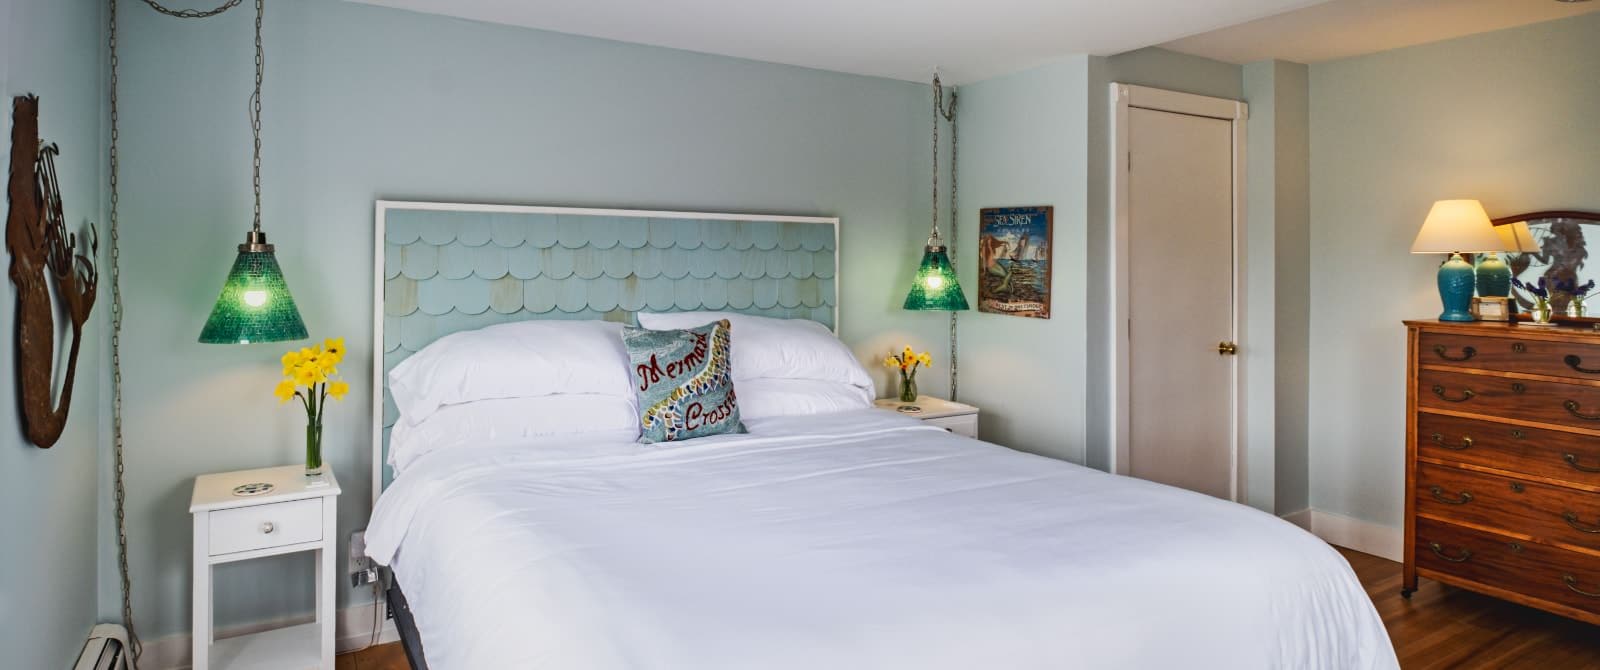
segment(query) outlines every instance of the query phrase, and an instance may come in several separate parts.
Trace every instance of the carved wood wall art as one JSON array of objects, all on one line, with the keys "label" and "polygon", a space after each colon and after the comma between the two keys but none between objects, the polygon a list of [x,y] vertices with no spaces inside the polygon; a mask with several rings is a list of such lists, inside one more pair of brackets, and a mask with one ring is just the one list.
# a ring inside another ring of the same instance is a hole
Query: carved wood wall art
[{"label": "carved wood wall art", "polygon": [[[6,247],[11,256],[9,275],[17,292],[16,345],[19,402],[27,438],[41,449],[53,446],[64,430],[72,398],[75,373],[84,327],[95,301],[98,276],[93,259],[98,249],[97,233],[91,224],[86,254],[79,251],[77,236],[66,233],[60,190],[54,164],[59,147],[41,142],[38,127],[39,99],[31,95],[14,97],[12,140],[8,194],[10,207],[6,223]],[[71,342],[58,402],[53,396],[56,329],[51,283],[56,297],[71,323]]]}]

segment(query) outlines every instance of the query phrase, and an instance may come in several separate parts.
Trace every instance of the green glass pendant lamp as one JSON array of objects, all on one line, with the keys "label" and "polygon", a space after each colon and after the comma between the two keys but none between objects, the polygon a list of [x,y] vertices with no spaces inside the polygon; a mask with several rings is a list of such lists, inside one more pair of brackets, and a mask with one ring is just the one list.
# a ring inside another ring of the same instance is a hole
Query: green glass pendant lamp
[{"label": "green glass pendant lamp", "polygon": [[[942,311],[968,311],[969,306],[961,287],[938,227],[938,125],[941,115],[952,120],[952,132],[954,132],[953,120],[956,101],[954,89],[951,93],[950,112],[946,114],[942,109],[943,90],[937,72],[933,78],[934,98],[933,163],[933,188],[932,229],[924,249],[923,257],[903,307],[907,310]],[[956,197],[952,192],[952,211]],[[953,166],[952,191],[955,183]]]},{"label": "green glass pendant lamp", "polygon": [[254,213],[252,229],[247,233],[212,311],[199,337],[200,343],[237,344],[289,341],[307,339],[308,333],[276,259],[274,246],[269,244],[261,228],[261,115],[261,92],[263,76],[263,57],[260,14],[263,4],[258,0],[255,41],[256,55],[255,89],[251,98],[250,117],[254,141],[253,179],[254,193]]},{"label": "green glass pendant lamp", "polygon": [[926,245],[921,263],[903,307],[908,310],[953,311],[969,310],[969,306],[936,227]]},{"label": "green glass pendant lamp", "polygon": [[258,227],[247,233],[246,242],[238,246],[238,253],[215,305],[199,337],[200,343],[237,344],[299,340],[308,338],[308,333],[276,259],[273,245],[267,244],[265,236]]}]

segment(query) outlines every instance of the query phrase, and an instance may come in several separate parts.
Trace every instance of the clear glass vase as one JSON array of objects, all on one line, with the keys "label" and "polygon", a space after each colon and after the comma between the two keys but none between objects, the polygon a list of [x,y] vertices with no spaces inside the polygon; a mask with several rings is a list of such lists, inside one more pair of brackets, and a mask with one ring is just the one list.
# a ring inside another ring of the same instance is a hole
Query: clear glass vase
[{"label": "clear glass vase", "polygon": [[1552,315],[1552,309],[1547,299],[1536,296],[1531,315],[1534,322],[1542,324],[1550,323]]},{"label": "clear glass vase", "polygon": [[308,423],[306,430],[306,444],[305,473],[307,477],[315,477],[321,475],[324,470],[322,451],[322,426],[320,422]]},{"label": "clear glass vase", "polygon": [[899,398],[900,402],[915,402],[918,398],[918,390],[914,374],[910,376],[902,374],[901,381],[901,386]]}]

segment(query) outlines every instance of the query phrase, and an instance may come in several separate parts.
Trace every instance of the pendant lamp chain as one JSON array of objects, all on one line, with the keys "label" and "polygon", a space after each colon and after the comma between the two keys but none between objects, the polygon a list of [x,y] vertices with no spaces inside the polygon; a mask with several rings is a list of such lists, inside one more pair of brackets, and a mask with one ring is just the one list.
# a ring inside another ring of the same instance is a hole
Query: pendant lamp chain
[{"label": "pendant lamp chain", "polygon": [[[949,241],[944,243],[953,264],[956,258],[954,244],[958,236],[957,224],[959,219],[958,202],[958,125],[956,120],[957,93],[954,87],[950,90],[948,108],[943,104],[944,90],[936,70],[933,81],[934,97],[933,141],[933,203],[932,230],[929,246],[941,241],[938,228],[938,124],[941,116],[950,124],[951,158],[951,172]],[[949,368],[950,400],[955,401],[958,396],[958,311],[952,311],[949,316]]]},{"label": "pendant lamp chain", "polygon": [[[108,218],[111,289],[112,435],[113,445],[114,515],[116,530],[118,567],[121,590],[121,617],[129,642],[128,667],[137,670],[143,647],[135,628],[132,605],[126,517],[125,448],[123,426],[122,371],[120,353],[124,308],[120,283],[119,168],[119,101],[118,0],[108,0],[109,115],[110,123],[108,158]],[[255,229],[259,231],[260,209],[260,94],[263,67],[261,32],[263,7],[262,0],[257,0],[255,93],[252,97],[252,128],[255,134]],[[189,19],[213,17],[238,6],[242,0],[231,0],[211,10],[172,10],[152,0],[141,0],[157,12],[172,17]]]}]

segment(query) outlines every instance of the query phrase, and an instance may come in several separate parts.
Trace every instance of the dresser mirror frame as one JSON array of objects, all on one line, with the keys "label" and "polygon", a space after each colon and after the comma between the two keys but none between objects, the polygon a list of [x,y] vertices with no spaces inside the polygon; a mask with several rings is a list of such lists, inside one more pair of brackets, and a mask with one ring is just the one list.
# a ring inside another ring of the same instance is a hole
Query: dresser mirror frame
[{"label": "dresser mirror frame", "polygon": [[[1536,282],[1543,276],[1551,286],[1559,279],[1573,281],[1576,286],[1592,279],[1600,284],[1600,265],[1588,264],[1587,235],[1594,232],[1600,252],[1600,213],[1572,210],[1551,210],[1526,213],[1494,219],[1493,224],[1497,226],[1525,222],[1542,251],[1535,253],[1510,252],[1505,254],[1507,264],[1511,267],[1513,278],[1528,282]],[[1600,311],[1581,320],[1566,316],[1570,298],[1568,294],[1551,291],[1550,303],[1557,322],[1600,323]],[[1531,311],[1534,302],[1526,292],[1513,287],[1511,297],[1523,314]]]}]

